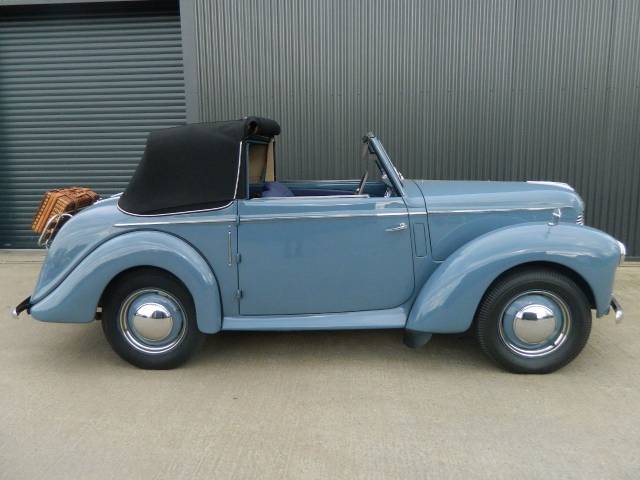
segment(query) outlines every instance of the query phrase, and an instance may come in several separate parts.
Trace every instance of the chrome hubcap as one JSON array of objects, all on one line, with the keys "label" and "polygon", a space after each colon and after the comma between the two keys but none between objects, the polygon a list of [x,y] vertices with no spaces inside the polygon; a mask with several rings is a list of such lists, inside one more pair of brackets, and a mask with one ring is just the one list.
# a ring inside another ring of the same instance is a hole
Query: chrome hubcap
[{"label": "chrome hubcap", "polygon": [[524,307],[516,313],[513,325],[514,335],[523,342],[531,344],[537,344],[545,341],[552,335],[556,327],[556,319],[552,310],[545,305],[533,304]]},{"label": "chrome hubcap", "polygon": [[173,327],[173,319],[167,308],[160,304],[156,303],[145,303],[138,308],[133,315],[132,326],[138,334],[145,339],[151,341],[162,341],[168,337]]},{"label": "chrome hubcap", "polygon": [[186,314],[180,302],[168,292],[158,289],[143,289],[132,293],[123,303],[119,315],[119,327],[126,341],[133,347],[141,352],[153,354],[165,353],[176,347],[183,338],[186,331]]},{"label": "chrome hubcap", "polygon": [[531,290],[518,295],[508,302],[500,317],[499,328],[499,334],[502,341],[511,351],[525,357],[537,357],[547,355],[558,349],[566,340],[571,327],[571,318],[567,304],[559,297],[551,292],[539,290]]}]

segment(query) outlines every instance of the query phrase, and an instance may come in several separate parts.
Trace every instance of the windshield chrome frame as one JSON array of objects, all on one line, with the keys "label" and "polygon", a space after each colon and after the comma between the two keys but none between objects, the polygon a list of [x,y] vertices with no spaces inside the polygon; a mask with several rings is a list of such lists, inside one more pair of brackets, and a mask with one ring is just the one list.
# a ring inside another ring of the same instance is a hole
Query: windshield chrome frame
[{"label": "windshield chrome frame", "polygon": [[372,133],[368,133],[364,139],[373,149],[378,157],[380,164],[385,171],[387,176],[391,181],[400,196],[406,197],[406,193],[402,181],[403,179],[390,158],[380,140]]}]

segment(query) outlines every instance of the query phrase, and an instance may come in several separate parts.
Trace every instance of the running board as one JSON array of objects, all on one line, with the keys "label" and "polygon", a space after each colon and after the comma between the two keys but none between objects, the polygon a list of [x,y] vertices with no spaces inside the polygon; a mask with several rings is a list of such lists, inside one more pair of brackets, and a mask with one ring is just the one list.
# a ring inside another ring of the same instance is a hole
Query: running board
[{"label": "running board", "polygon": [[397,329],[404,328],[407,320],[407,312],[402,306],[394,309],[323,314],[297,315],[240,316],[223,317],[222,330],[229,331],[245,330],[250,331],[289,331],[312,330],[378,329]]}]

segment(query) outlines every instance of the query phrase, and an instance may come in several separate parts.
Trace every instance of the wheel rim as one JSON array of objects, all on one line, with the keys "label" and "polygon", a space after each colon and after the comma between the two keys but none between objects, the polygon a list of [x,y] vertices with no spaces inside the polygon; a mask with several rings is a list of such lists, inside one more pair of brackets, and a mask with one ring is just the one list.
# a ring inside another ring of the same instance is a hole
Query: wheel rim
[{"label": "wheel rim", "polygon": [[508,302],[500,315],[499,326],[499,335],[505,346],[518,355],[526,357],[538,357],[548,355],[557,350],[566,342],[571,328],[571,317],[569,309],[565,301],[555,294],[545,290],[531,290],[517,295]]},{"label": "wheel rim", "polygon": [[186,313],[181,303],[172,294],[160,289],[143,289],[134,292],[126,298],[120,309],[119,318],[119,326],[124,338],[130,346],[143,353],[154,354],[166,353],[176,347],[182,340],[186,332]]}]

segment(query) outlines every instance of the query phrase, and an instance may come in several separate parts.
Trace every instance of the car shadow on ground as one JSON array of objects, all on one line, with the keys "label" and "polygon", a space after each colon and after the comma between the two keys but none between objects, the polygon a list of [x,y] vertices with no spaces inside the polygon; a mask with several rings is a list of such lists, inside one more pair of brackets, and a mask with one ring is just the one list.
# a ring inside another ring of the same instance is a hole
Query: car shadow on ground
[{"label": "car shadow on ground", "polygon": [[[435,335],[427,345],[416,349],[409,348],[403,345],[403,330],[347,330],[341,331],[287,332],[224,332],[208,336],[203,346],[182,368],[205,369],[222,365],[249,364],[254,368],[279,362],[285,365],[307,364],[320,361],[323,366],[337,366],[360,365],[364,363],[409,366],[413,365],[417,368],[453,368],[489,370],[497,368],[482,353],[472,335]],[[37,356],[42,355],[42,363],[47,363],[58,356],[62,359],[70,357],[79,360],[83,368],[111,366],[129,368],[128,364],[118,358],[105,340],[99,321],[86,325],[65,325],[41,324],[37,327],[46,329],[52,334],[32,338],[31,342],[37,342]],[[64,329],[64,334],[59,334],[55,330]]]},{"label": "car shadow on ground", "polygon": [[201,350],[190,363],[195,367],[232,362],[236,360],[253,361],[257,363],[280,361],[285,364],[308,363],[320,360],[323,365],[341,365],[369,363],[373,365],[379,364],[408,366],[412,364],[421,369],[427,364],[431,367],[443,366],[450,368],[460,367],[486,370],[495,368],[481,352],[472,335],[435,335],[428,344],[416,349],[406,347],[403,343],[403,332],[399,330],[354,330],[352,331],[306,332],[224,332],[209,337]]}]

